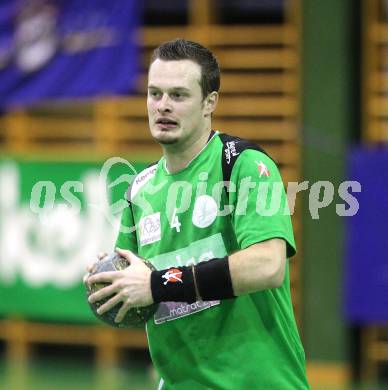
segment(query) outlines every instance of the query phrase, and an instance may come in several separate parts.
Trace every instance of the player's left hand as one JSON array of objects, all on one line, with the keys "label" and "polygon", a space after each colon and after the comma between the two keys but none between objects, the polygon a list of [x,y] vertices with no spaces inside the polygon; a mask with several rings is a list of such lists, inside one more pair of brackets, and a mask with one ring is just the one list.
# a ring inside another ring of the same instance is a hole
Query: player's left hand
[{"label": "player's left hand", "polygon": [[90,295],[88,301],[92,303],[111,296],[109,300],[99,307],[98,313],[103,314],[121,302],[123,303],[115,318],[115,322],[121,322],[128,310],[132,307],[140,307],[147,306],[153,303],[150,282],[152,271],[144,264],[143,260],[130,251],[116,248],[116,252],[121,256],[129,260],[130,266],[123,270],[119,271],[104,272],[91,276],[86,280],[89,285],[96,283],[110,283],[109,285]]}]

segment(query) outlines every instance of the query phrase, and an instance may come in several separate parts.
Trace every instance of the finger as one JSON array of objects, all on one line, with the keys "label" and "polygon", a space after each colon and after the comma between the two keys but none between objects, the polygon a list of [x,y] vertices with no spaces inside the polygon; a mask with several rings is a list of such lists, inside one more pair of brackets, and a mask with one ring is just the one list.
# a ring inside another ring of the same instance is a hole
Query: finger
[{"label": "finger", "polygon": [[116,286],[114,285],[110,285],[100,289],[92,294],[88,297],[88,301],[91,303],[93,303],[100,300],[110,296],[114,294],[117,290]]},{"label": "finger", "polygon": [[108,255],[107,252],[100,252],[97,257],[98,257],[98,260],[100,260],[107,256]]},{"label": "finger", "polygon": [[87,281],[90,275],[89,273],[88,273],[84,275],[83,278],[83,282],[86,286],[87,285]]},{"label": "finger", "polygon": [[86,271],[89,273],[93,272],[93,268],[94,268],[96,262],[95,262],[88,264],[86,267]]},{"label": "finger", "polygon": [[127,299],[123,304],[119,310],[116,316],[114,321],[117,323],[121,322],[124,318],[130,307],[130,301]]},{"label": "finger", "polygon": [[134,261],[136,261],[138,259],[137,256],[130,251],[128,250],[124,250],[120,248],[116,247],[115,250],[119,255],[125,258],[131,263]]},{"label": "finger", "polygon": [[94,275],[91,275],[88,279],[89,286],[90,285],[96,283],[111,283],[117,279],[120,275],[121,274],[117,271],[110,271],[106,272],[102,272]]},{"label": "finger", "polygon": [[97,313],[99,314],[103,314],[111,309],[118,304],[122,300],[119,294],[116,294],[110,299],[98,308]]}]

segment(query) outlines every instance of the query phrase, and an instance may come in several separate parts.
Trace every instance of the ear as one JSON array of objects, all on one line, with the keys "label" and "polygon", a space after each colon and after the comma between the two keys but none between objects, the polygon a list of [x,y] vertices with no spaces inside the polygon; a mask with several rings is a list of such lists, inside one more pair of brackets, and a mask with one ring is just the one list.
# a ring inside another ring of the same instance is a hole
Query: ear
[{"label": "ear", "polygon": [[219,94],[218,96],[218,92],[214,91],[213,91],[205,98],[204,105],[204,115],[205,117],[210,116],[215,110],[217,105]]}]

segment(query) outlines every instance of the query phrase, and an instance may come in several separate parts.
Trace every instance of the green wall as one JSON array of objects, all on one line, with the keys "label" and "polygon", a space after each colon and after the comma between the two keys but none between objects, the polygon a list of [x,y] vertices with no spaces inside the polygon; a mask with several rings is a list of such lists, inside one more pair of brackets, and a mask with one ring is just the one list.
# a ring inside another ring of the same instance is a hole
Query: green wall
[{"label": "green wall", "polygon": [[[346,147],[352,127],[352,99],[354,76],[352,61],[352,7],[355,3],[350,0],[304,0],[302,4],[303,35],[302,50],[303,54],[302,85],[302,122],[303,180],[310,180],[310,185],[321,180],[331,181],[336,189],[344,177]],[[336,215],[335,203],[341,202],[336,195],[332,205],[320,211],[320,220],[312,220],[308,207],[308,194],[305,190],[303,201],[303,336],[307,357],[311,360],[341,361],[346,359],[346,335],[342,311],[342,279],[344,219]]]}]

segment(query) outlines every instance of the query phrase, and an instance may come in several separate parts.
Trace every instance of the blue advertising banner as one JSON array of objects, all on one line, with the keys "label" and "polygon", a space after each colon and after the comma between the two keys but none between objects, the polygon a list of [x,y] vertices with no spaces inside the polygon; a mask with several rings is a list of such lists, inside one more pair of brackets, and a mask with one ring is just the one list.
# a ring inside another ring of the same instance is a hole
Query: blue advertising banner
[{"label": "blue advertising banner", "polygon": [[348,174],[350,180],[356,180],[361,183],[362,191],[357,196],[360,206],[358,213],[347,221],[346,265],[345,270],[345,313],[348,320],[355,323],[386,323],[388,319],[388,149],[369,150],[365,149],[357,149],[352,152],[349,159]]},{"label": "blue advertising banner", "polygon": [[135,88],[139,65],[139,57],[136,32],[140,21],[140,2],[135,0],[117,0],[113,1],[95,0],[5,0],[0,2],[0,108],[16,105],[26,105],[43,100],[92,97],[103,95],[113,95],[131,93]]}]

